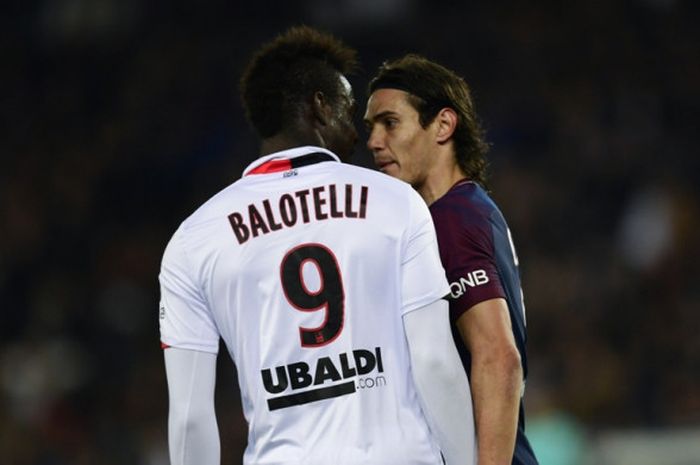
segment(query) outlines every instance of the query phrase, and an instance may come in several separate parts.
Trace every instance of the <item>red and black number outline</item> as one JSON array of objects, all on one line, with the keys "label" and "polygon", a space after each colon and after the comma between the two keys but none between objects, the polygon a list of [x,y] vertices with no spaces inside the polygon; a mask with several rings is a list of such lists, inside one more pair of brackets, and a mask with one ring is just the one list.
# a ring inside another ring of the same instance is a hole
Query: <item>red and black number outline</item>
[{"label": "red and black number outline", "polygon": [[[314,243],[305,243],[293,248],[285,254],[280,266],[280,277],[285,297],[292,307],[300,311],[313,312],[323,308],[325,312],[324,321],[316,328],[299,327],[301,347],[319,347],[329,344],[339,336],[343,329],[345,308],[345,297],[341,272],[336,258],[332,251],[322,244]],[[315,292],[309,291],[303,278],[302,272],[303,264],[312,260],[319,271],[321,282],[319,290]]]}]

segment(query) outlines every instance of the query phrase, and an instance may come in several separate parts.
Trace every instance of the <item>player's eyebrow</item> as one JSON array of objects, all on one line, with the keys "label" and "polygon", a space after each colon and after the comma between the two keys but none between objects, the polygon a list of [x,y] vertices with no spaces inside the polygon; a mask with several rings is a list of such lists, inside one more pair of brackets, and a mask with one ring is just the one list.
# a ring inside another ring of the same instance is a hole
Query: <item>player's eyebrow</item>
[{"label": "player's eyebrow", "polygon": [[369,127],[373,124],[378,120],[382,119],[388,116],[394,116],[399,114],[391,110],[386,110],[384,111],[379,113],[375,115],[371,118],[364,118],[364,122],[367,127]]}]

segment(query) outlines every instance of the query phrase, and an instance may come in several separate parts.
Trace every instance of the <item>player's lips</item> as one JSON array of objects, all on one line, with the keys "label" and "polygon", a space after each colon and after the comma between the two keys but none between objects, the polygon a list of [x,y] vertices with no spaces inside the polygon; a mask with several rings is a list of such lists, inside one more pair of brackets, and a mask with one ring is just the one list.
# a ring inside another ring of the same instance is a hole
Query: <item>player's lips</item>
[{"label": "player's lips", "polygon": [[392,165],[397,165],[396,161],[390,160],[375,160],[375,164],[380,171],[384,172]]}]

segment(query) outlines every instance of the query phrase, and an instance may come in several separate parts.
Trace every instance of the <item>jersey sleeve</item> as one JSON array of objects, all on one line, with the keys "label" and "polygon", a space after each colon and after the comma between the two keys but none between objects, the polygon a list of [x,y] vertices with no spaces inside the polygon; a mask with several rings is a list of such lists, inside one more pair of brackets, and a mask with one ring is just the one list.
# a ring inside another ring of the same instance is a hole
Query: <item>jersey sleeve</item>
[{"label": "jersey sleeve", "polygon": [[183,232],[181,227],[173,236],[167,246],[163,256],[159,277],[160,289],[160,313],[159,317],[161,342],[162,346],[202,351],[212,353],[218,353],[219,343],[219,333],[211,312],[197,282],[192,276],[192,268],[185,250]]},{"label": "jersey sleeve", "polygon": [[401,268],[402,315],[449,295],[449,287],[445,277],[445,272],[440,261],[435,228],[427,206],[417,193],[411,190],[410,199],[410,224],[403,250]]},{"label": "jersey sleeve", "polygon": [[442,208],[431,212],[435,223],[442,262],[445,269],[450,288],[450,320],[455,321],[465,312],[478,303],[495,298],[505,298],[506,296],[498,269],[494,247],[493,230],[487,214],[466,210]]}]

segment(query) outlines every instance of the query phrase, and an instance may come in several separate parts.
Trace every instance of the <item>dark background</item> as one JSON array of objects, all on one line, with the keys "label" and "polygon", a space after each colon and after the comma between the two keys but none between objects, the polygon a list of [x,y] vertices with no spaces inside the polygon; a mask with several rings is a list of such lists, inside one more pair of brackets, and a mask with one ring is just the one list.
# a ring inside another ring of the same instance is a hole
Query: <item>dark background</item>
[{"label": "dark background", "polygon": [[[462,2],[442,0],[231,1],[47,0],[6,3],[0,22],[0,310],[0,461],[4,464],[166,464],[167,395],[157,324],[159,260],[166,242],[182,220],[203,201],[236,179],[257,154],[257,140],[246,124],[237,95],[237,82],[247,58],[256,47],[291,25],[305,23],[332,32],[359,50],[364,69],[351,78],[363,113],[366,83],[383,59],[419,52],[458,71],[470,84],[491,145],[491,191],[509,221],[520,257],[529,329],[528,417],[538,448],[548,440],[536,431],[551,418],[561,418],[580,440],[594,442],[602,430],[668,430],[700,426],[700,245],[700,163],[696,146],[700,103],[700,51],[697,2],[676,0],[585,2]],[[230,360],[222,350],[217,398],[225,463],[238,463],[247,437]],[[362,129],[354,163],[372,166]]]}]

